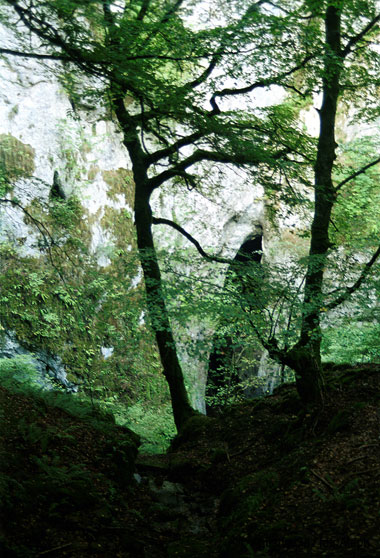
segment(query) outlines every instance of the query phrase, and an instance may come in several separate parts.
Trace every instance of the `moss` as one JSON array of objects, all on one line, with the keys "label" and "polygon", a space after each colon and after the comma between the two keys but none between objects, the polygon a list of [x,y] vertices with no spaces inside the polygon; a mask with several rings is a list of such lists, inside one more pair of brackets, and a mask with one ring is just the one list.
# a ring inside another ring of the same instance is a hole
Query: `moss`
[{"label": "moss", "polygon": [[102,177],[109,187],[107,193],[108,197],[116,202],[118,194],[124,195],[126,201],[132,208],[134,204],[134,188],[133,175],[132,171],[122,168],[116,170],[104,171],[102,173]]},{"label": "moss", "polygon": [[92,164],[89,169],[88,172],[87,176],[89,181],[93,181],[97,175],[99,173],[100,169],[97,165]]},{"label": "moss", "polygon": [[132,251],[137,251],[137,245],[135,229],[132,219],[128,211],[121,209],[117,209],[110,207],[104,207],[104,214],[100,222],[103,228],[111,232],[114,238],[115,248],[125,250],[128,246],[132,246]]},{"label": "moss", "polygon": [[307,252],[309,242],[308,237],[308,233],[304,231],[295,230],[289,229],[285,229],[282,233],[280,242],[284,243],[288,249],[297,249],[302,252],[305,251]]},{"label": "moss", "polygon": [[9,134],[0,134],[0,165],[4,178],[8,181],[13,181],[23,177],[31,177],[35,170],[35,150],[30,145],[22,143],[20,140]]},{"label": "moss", "polygon": [[84,160],[86,161],[87,157],[87,153],[88,155],[91,151],[92,147],[90,143],[86,140],[84,140],[80,146],[80,152]]},{"label": "moss", "polygon": [[[37,218],[44,222],[56,244],[51,248],[56,268],[65,279],[64,286],[57,279],[56,272],[51,268],[49,259],[42,256],[35,258],[23,258],[12,252],[8,257],[4,248],[1,252],[3,264],[7,256],[7,266],[0,269],[0,277],[2,285],[2,299],[6,305],[2,318],[7,328],[14,330],[18,338],[26,347],[39,348],[61,357],[71,382],[81,384],[83,391],[87,391],[88,366],[91,365],[91,379],[96,388],[96,396],[107,397],[110,392],[116,391],[122,401],[132,402],[138,397],[151,400],[168,400],[158,360],[156,347],[151,334],[139,321],[144,307],[143,286],[139,285],[134,289],[130,289],[130,281],[138,272],[138,259],[131,245],[135,247],[135,231],[132,219],[128,211],[106,207],[102,222],[103,228],[107,228],[113,236],[114,250],[109,264],[100,274],[90,250],[92,225],[99,224],[103,209],[94,214],[89,214],[74,196],[64,203],[50,203],[49,212],[34,199],[28,210]],[[101,344],[114,347],[115,351],[111,359],[103,360],[100,350]],[[92,316],[91,327],[86,327],[86,315]]]},{"label": "moss", "polygon": [[100,207],[95,211],[90,212],[87,208],[84,213],[84,219],[86,222],[86,226],[92,227],[97,224],[100,220],[102,215],[102,208]]},{"label": "moss", "polygon": [[129,106],[133,104],[135,101],[133,97],[129,95],[127,95],[126,97],[125,95],[124,102],[125,106]]},{"label": "moss", "polygon": [[17,104],[12,107],[13,108],[9,111],[8,116],[9,120],[13,120],[13,118],[17,115],[19,111],[19,107],[18,104]]},{"label": "moss", "polygon": [[[168,400],[168,390],[162,374],[154,338],[149,329],[141,321],[144,304],[143,283],[131,290],[131,279],[137,276],[139,266],[136,250],[135,229],[130,211],[109,207],[101,208],[95,213],[89,213],[74,195],[64,202],[51,201],[48,209],[37,200],[33,200],[28,209],[33,216],[42,222],[54,241],[50,251],[55,267],[43,251],[37,258],[24,258],[13,252],[7,256],[5,248],[1,248],[0,281],[2,285],[1,299],[4,309],[2,320],[5,327],[14,331],[18,339],[25,347],[37,350],[42,349],[61,358],[70,382],[80,384],[81,393],[89,393],[96,398],[103,399],[110,405],[111,394],[117,394],[117,412],[122,423],[124,415],[123,404],[147,399],[160,409]],[[92,227],[100,225],[109,233],[113,246],[109,265],[99,270],[95,256],[91,251]],[[114,347],[113,358],[103,359],[100,346]],[[123,456],[119,453],[117,457],[121,472],[123,468]],[[95,165],[90,169],[93,177],[101,170]],[[123,186],[115,177],[114,186]],[[116,398],[112,395],[112,405]]]}]

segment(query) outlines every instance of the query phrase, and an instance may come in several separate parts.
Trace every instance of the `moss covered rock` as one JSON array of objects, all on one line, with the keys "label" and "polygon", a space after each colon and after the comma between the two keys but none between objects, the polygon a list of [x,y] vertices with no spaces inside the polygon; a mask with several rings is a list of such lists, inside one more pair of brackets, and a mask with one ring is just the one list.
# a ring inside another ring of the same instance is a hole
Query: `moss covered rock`
[{"label": "moss covered rock", "polygon": [[35,151],[32,146],[25,144],[15,137],[10,134],[0,134],[0,172],[3,178],[8,182],[16,180],[23,177],[31,177],[35,170]]}]

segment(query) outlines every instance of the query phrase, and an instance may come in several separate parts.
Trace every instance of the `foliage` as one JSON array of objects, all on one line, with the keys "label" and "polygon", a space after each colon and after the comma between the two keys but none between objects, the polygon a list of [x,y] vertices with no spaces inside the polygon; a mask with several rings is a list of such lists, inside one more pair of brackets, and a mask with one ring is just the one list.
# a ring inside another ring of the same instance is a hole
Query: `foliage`
[{"label": "foliage", "polygon": [[[54,70],[68,86],[68,91],[74,103],[99,101],[116,119],[123,134],[123,142],[131,158],[135,183],[135,217],[139,254],[144,273],[148,312],[172,395],[176,425],[179,429],[192,413],[187,396],[167,310],[165,295],[152,237],[150,197],[157,188],[172,180],[188,189],[195,188],[211,173],[211,163],[222,173],[226,164],[248,168],[254,180],[264,185],[267,198],[275,205],[279,200],[293,211],[310,206],[310,192],[314,189],[314,213],[311,226],[309,255],[303,259],[291,258],[291,264],[264,269],[261,277],[257,270],[247,272],[238,306],[257,338],[273,359],[294,369],[300,394],[306,403],[322,401],[321,327],[325,314],[345,302],[365,281],[379,255],[380,250],[364,265],[351,286],[328,291],[330,279],[325,270],[332,260],[330,220],[338,196],[342,195],[341,212],[342,234],[348,217],[355,222],[361,218],[366,198],[376,196],[370,171],[379,162],[378,158],[367,160],[371,153],[370,142],[361,139],[350,152],[341,148],[341,162],[336,161],[337,107],[345,103],[359,110],[357,100],[369,107],[367,120],[374,117],[379,63],[377,47],[379,17],[375,1],[324,2],[282,1],[274,11],[271,3],[261,2],[249,7],[243,2],[219,2],[219,18],[196,29],[190,22],[196,6],[188,5],[185,13],[181,2],[123,3],[123,9],[111,2],[85,1],[75,3],[59,0],[35,6],[20,0],[2,0],[2,19],[11,13],[18,18],[10,24],[20,40],[20,48],[27,50],[24,35],[25,25],[35,37],[37,54],[23,54],[65,62],[63,71],[58,64]],[[317,141],[306,131],[299,114],[318,92],[323,96],[319,111],[321,126]],[[251,93],[279,86],[284,97],[280,101],[260,107]],[[367,218],[365,230],[367,241],[376,238],[376,220]],[[84,359],[90,367],[96,364],[96,341]],[[86,317],[95,309],[83,303]],[[44,318],[54,324],[55,313]],[[93,279],[88,282],[97,292],[98,286]],[[78,74],[68,79],[68,68]],[[247,283],[257,283],[260,278],[260,290]],[[236,108],[233,101],[243,99]],[[92,322],[83,328],[91,330]]]},{"label": "foliage", "polygon": [[47,405],[59,408],[74,416],[84,420],[95,423],[97,422],[97,417],[104,422],[109,422],[114,423],[114,418],[112,414],[107,412],[88,398],[74,394],[68,394],[61,389],[46,389],[35,367],[31,361],[29,356],[21,356],[10,359],[6,358],[0,359],[0,384],[12,393],[25,395],[34,398],[35,401],[40,401],[43,409]]},{"label": "foliage", "polygon": [[[160,255],[165,276],[165,292],[172,318],[186,330],[193,328],[197,333],[191,338],[179,339],[180,343],[186,344],[186,352],[193,359],[206,364],[211,350],[224,355],[218,362],[218,372],[210,378],[206,400],[208,405],[218,407],[238,401],[246,395],[250,395],[258,388],[264,388],[265,379],[255,377],[263,351],[257,338],[277,335],[285,347],[295,341],[297,323],[301,319],[300,278],[305,272],[304,262],[297,262],[298,253],[294,250],[292,263],[262,264],[252,261],[231,264],[227,272],[224,266],[210,271],[204,266],[192,252],[183,250],[173,254],[170,258]],[[284,241],[272,249],[277,250],[286,246]],[[193,263],[190,271],[187,263],[190,259]],[[295,379],[288,375],[286,381]],[[214,333],[211,344],[209,337]]]},{"label": "foliage", "polygon": [[[0,474],[2,531],[0,546],[3,553],[21,558],[39,555],[42,551],[68,542],[61,540],[60,528],[63,516],[66,522],[76,524],[82,515],[87,520],[90,512],[93,522],[108,522],[115,507],[125,508],[118,494],[131,485],[138,442],[138,437],[127,429],[116,426],[111,415],[73,395],[39,389],[34,385],[20,382],[16,378],[29,376],[30,369],[20,360],[3,359],[1,363],[0,392],[2,415],[0,431]],[[10,381],[12,373],[15,377]]]},{"label": "foliage", "polygon": [[[3,326],[15,332],[19,340],[27,346],[38,348],[61,357],[68,373],[68,379],[79,385],[81,390],[93,397],[106,399],[117,393],[117,397],[125,404],[141,396],[160,403],[166,396],[159,374],[160,370],[150,332],[141,319],[144,306],[140,289],[131,286],[131,281],[137,272],[136,258],[127,249],[125,240],[117,236],[117,246],[110,247],[109,265],[100,271],[95,257],[88,252],[89,232],[84,225],[84,211],[77,198],[71,197],[66,201],[51,201],[47,208],[35,201],[30,210],[43,226],[44,235],[39,238],[41,252],[39,257],[21,257],[15,248],[5,243],[1,245],[1,259],[0,272],[2,287],[1,297]],[[105,360],[101,347],[113,347],[113,355]]]},{"label": "foliage", "polygon": [[351,364],[360,363],[374,363],[379,362],[380,356],[379,340],[380,326],[378,322],[370,323],[361,323],[350,320],[346,320],[339,326],[332,327],[325,329],[324,334],[322,348],[324,360],[340,364],[347,363]]},{"label": "foliage", "polygon": [[28,178],[32,176],[35,169],[34,157],[35,155],[34,149],[29,145],[24,144],[15,137],[10,134],[0,134],[0,198],[13,191],[14,181],[24,177]]},{"label": "foliage", "polygon": [[[124,414],[122,423],[129,427],[141,437],[141,444],[140,451],[144,453],[164,453],[168,448],[172,439],[175,435],[176,431],[170,406],[168,403],[156,408],[152,408],[148,401],[144,404],[138,402],[128,408]],[[120,425],[120,418],[115,418]]]},{"label": "foliage", "polygon": [[11,386],[16,382],[28,386],[36,386],[39,378],[38,372],[30,356],[28,355],[20,355],[11,359],[5,358],[0,358],[0,381],[2,385]]},{"label": "foliage", "polygon": [[[378,211],[380,199],[378,186],[379,176],[379,171],[378,167],[373,167],[363,174],[348,182],[339,196],[333,215],[333,226],[331,232],[331,238],[332,242],[344,247],[347,251],[359,251],[366,250],[371,246],[376,246],[378,241],[380,217]],[[340,150],[335,180],[338,182],[342,181],[375,157],[379,150],[379,138],[375,135],[365,135],[344,144]]]},{"label": "foliage", "polygon": [[9,191],[11,191],[12,187],[7,176],[6,170],[2,164],[0,167],[0,197],[4,197]]}]

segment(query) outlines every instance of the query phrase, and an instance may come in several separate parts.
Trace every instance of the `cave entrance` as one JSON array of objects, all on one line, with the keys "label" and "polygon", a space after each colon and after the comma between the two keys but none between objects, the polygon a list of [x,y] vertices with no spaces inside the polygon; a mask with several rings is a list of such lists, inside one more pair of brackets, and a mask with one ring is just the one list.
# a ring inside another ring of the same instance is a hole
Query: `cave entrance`
[{"label": "cave entrance", "polygon": [[263,238],[262,233],[248,239],[242,244],[237,253],[234,259],[234,262],[248,263],[253,261],[259,263],[261,262],[262,254],[262,242]]},{"label": "cave entrance", "polygon": [[[229,400],[242,394],[241,382],[245,377],[257,374],[258,364],[254,364],[258,353],[258,347],[245,346],[243,340],[238,336],[230,334],[231,328],[226,317],[221,317],[218,329],[214,335],[213,342],[213,347],[210,354],[208,366],[208,375],[206,387],[206,398],[210,404],[206,404],[206,408],[209,413],[213,407],[222,405]],[[227,287],[233,283],[242,293],[249,291],[254,294],[253,290],[260,288],[258,282],[245,281],[249,271],[252,270],[252,264],[260,264],[262,257],[263,237],[262,228],[258,227],[258,232],[248,237],[239,248],[227,273],[225,283]],[[247,369],[246,362],[252,362]]]}]

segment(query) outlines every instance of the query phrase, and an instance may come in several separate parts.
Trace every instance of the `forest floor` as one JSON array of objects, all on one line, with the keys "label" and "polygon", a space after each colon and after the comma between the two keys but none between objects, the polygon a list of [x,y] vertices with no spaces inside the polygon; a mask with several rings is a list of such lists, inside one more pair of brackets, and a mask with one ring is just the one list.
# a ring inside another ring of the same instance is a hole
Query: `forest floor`
[{"label": "forest floor", "polygon": [[4,558],[183,558],[344,557],[367,558],[380,556],[380,366],[367,366],[331,369],[328,374],[328,387],[323,408],[313,412],[303,410],[293,385],[283,386],[266,399],[243,402],[212,418],[193,417],[166,455],[138,455],[132,484],[132,470],[124,474],[133,451],[128,454],[128,432],[116,427],[97,428],[54,407],[36,405],[32,398],[0,388],[1,419],[0,438],[1,463],[0,492],[3,502],[3,532],[0,538],[0,555]]}]

